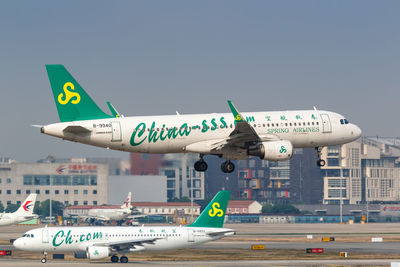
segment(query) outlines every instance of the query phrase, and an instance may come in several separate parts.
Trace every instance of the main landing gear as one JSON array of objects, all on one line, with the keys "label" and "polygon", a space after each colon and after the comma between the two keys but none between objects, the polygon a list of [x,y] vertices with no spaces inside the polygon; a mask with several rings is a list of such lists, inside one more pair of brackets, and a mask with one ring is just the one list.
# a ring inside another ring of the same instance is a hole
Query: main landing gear
[{"label": "main landing gear", "polygon": [[326,163],[325,160],[321,159],[322,154],[321,150],[322,152],[322,147],[318,147],[314,148],[316,149],[318,157],[317,164],[320,168],[321,167],[325,166]]},{"label": "main landing gear", "polygon": [[221,170],[225,173],[232,173],[234,170],[235,169],[235,165],[229,160],[226,161],[221,164]]},{"label": "main landing gear", "polygon": [[117,255],[112,255],[114,256],[111,256],[110,260],[112,261],[110,262],[117,263],[119,260],[122,263],[128,263],[128,257],[124,256],[121,256],[119,259]]},{"label": "main landing gear", "polygon": [[195,162],[194,167],[196,171],[200,172],[204,172],[206,171],[208,167],[207,163],[203,160],[204,155],[200,154],[200,158],[199,160]]}]

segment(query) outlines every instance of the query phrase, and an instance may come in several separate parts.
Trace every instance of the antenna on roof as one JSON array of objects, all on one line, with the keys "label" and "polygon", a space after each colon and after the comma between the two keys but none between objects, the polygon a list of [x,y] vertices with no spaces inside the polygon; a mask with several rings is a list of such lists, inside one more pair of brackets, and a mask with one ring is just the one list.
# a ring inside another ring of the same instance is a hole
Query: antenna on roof
[{"label": "antenna on roof", "polygon": [[317,110],[317,109],[314,105],[313,108],[316,112]]}]

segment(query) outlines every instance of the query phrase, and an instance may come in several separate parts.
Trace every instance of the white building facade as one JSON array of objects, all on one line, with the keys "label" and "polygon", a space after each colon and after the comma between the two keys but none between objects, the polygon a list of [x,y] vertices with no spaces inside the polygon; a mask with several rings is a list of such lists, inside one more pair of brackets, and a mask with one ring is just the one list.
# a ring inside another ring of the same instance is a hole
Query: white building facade
[{"label": "white building facade", "polygon": [[11,161],[7,162],[0,162],[0,163],[0,200],[5,208],[9,204],[19,204],[31,193],[37,193],[37,201],[43,201],[49,199],[61,202],[66,205],[99,205],[107,202],[108,198],[108,164],[82,163],[20,163]]},{"label": "white building facade", "polygon": [[193,193],[193,200],[204,200],[204,172],[199,172],[195,171],[194,167],[194,162],[198,160],[198,156],[194,154],[166,154],[164,160],[167,165],[160,169],[160,175],[167,176],[167,198],[170,199],[178,198],[187,197],[191,199]]}]

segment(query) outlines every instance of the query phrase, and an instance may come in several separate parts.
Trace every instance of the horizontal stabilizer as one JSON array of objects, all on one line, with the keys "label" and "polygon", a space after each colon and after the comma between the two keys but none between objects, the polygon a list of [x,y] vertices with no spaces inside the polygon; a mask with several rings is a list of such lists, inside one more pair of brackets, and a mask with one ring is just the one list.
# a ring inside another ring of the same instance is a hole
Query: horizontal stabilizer
[{"label": "horizontal stabilizer", "polygon": [[80,126],[68,126],[62,131],[75,134],[84,134],[89,133],[92,131],[84,127]]},{"label": "horizontal stabilizer", "polygon": [[229,230],[218,231],[214,231],[206,232],[207,235],[211,236],[226,235],[232,235],[236,234],[236,232],[232,230],[228,229]]}]

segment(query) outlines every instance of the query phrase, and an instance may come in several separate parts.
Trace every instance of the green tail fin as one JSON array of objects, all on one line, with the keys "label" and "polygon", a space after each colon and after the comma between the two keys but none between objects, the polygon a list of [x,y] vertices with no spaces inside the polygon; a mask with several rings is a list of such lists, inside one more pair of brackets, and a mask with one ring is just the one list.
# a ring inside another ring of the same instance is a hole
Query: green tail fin
[{"label": "green tail fin", "polygon": [[111,116],[103,112],[89,96],[65,68],[63,65],[46,65],[48,75],[52,89],[59,116],[61,122],[98,119],[110,118]]},{"label": "green tail fin", "polygon": [[215,197],[211,201],[196,220],[196,221],[192,223],[189,227],[209,227],[222,228],[223,226],[226,211],[230,195],[230,191],[219,191]]}]

